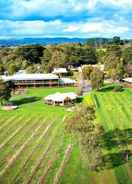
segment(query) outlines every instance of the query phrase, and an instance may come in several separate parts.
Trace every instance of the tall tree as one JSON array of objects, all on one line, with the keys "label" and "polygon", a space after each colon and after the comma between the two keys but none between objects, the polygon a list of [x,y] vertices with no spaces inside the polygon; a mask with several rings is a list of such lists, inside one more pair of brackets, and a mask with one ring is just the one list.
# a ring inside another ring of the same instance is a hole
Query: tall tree
[{"label": "tall tree", "polygon": [[118,78],[122,79],[120,78],[124,76],[120,74],[124,73],[123,72],[124,64],[122,57],[122,51],[120,46],[116,45],[112,45],[108,47],[107,52],[105,58],[105,71],[107,71],[108,76],[112,78],[113,80],[117,80]]},{"label": "tall tree", "polygon": [[82,68],[82,74],[84,79],[86,80],[90,80],[90,76],[93,70],[93,68],[90,64],[89,66],[86,66]]},{"label": "tall tree", "polygon": [[117,64],[116,69],[116,79],[120,81],[121,80],[122,80],[125,74],[125,71],[123,61],[121,61]]},{"label": "tall tree", "polygon": [[0,75],[3,75],[4,73],[4,67],[1,63],[0,65]]},{"label": "tall tree", "polygon": [[100,70],[98,68],[94,68],[92,72],[91,73],[90,77],[92,88],[93,89],[99,90],[103,85],[104,81],[104,73]]},{"label": "tall tree", "polygon": [[97,59],[96,52],[95,48],[91,47],[87,45],[85,45],[81,47],[80,52],[80,64],[84,64],[82,65],[87,64],[85,65],[90,64],[96,64],[97,63]]},{"label": "tall tree", "polygon": [[115,44],[120,45],[121,41],[120,37],[118,36],[114,36],[112,42],[113,40],[113,44]]},{"label": "tall tree", "polygon": [[9,74],[10,75],[15,74],[17,71],[17,66],[15,64],[11,63],[12,64],[9,64],[7,69]]},{"label": "tall tree", "polygon": [[98,170],[102,167],[103,163],[103,158],[101,149],[101,145],[102,137],[104,133],[104,131],[103,127],[96,124],[95,119],[95,111],[93,106],[86,106],[82,105],[78,107],[77,108],[75,112],[75,113],[67,122],[66,128],[69,130],[74,132],[78,139],[82,155],[82,157],[85,162],[88,165],[89,169],[97,171]]},{"label": "tall tree", "polygon": [[32,46],[27,46],[19,47],[16,52],[18,56],[22,56],[25,60],[27,60],[29,64],[33,64],[40,63],[40,58],[42,57],[43,53],[44,47],[37,45],[30,45]]},{"label": "tall tree", "polygon": [[123,50],[123,54],[122,54],[124,62],[126,63],[124,64],[132,64],[132,46],[129,47]]},{"label": "tall tree", "polygon": [[11,86],[10,82],[4,82],[1,78],[0,80],[0,101],[2,105],[6,102],[8,101],[11,96]]},{"label": "tall tree", "polygon": [[37,69],[36,69],[34,65],[30,65],[26,68],[26,72],[30,74],[33,73],[35,73]]}]

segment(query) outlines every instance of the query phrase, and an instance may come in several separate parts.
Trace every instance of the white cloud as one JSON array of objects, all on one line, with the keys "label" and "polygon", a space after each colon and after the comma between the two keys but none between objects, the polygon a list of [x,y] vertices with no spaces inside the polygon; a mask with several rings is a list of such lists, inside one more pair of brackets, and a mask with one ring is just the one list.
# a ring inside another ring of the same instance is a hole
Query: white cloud
[{"label": "white cloud", "polygon": [[87,9],[86,3],[76,2],[78,3],[74,3],[73,6],[73,10],[76,12],[82,11]]},{"label": "white cloud", "polygon": [[34,15],[38,16],[40,15],[44,17],[60,16],[64,15],[67,16],[78,13],[79,12],[83,11],[87,9],[87,0],[83,0],[80,2],[77,0],[28,0],[30,1],[24,0],[10,0],[12,1],[11,6],[11,12],[12,16],[18,18],[16,17],[21,17],[21,16],[25,17],[30,15]]},{"label": "white cloud", "polygon": [[98,0],[89,0],[88,3],[88,10],[93,10],[98,2]]},{"label": "white cloud", "polygon": [[79,30],[80,28],[80,26],[78,25],[76,25],[72,24],[74,25],[70,25],[63,31],[66,32],[75,32]]},{"label": "white cloud", "polygon": [[103,34],[101,35],[107,34],[105,35],[109,34],[113,35],[116,34],[118,35],[126,33],[129,31],[130,31],[129,25],[128,25],[129,23],[124,20],[118,21],[119,22],[112,20],[102,20],[98,18],[97,18],[83,22],[73,23],[67,26],[68,27],[64,30],[71,33],[73,32],[74,33],[78,32],[78,33],[86,35],[87,34],[94,34],[94,33],[98,35],[99,34]]},{"label": "white cloud", "polygon": [[60,20],[50,21],[49,22],[43,21],[12,21],[8,20],[4,21],[5,20],[0,20],[0,28],[1,36],[8,36],[9,34],[15,36],[22,36],[26,35],[27,36],[31,36],[35,35],[38,36],[50,34],[54,34],[54,32],[59,32],[60,30],[66,28]]},{"label": "white cloud", "polygon": [[132,8],[132,1],[130,0],[88,0],[88,8],[89,10],[93,10],[98,4],[102,4],[108,6],[109,8],[109,5],[112,6],[123,8],[128,8],[126,9]]},{"label": "white cloud", "polygon": [[126,34],[131,30],[126,22],[116,22],[112,20],[104,20],[92,19],[94,20],[83,22],[74,23],[68,22],[63,22],[59,20],[51,21],[48,22],[40,20],[41,21],[12,21],[8,20],[4,21],[5,20],[0,20],[0,28],[1,36],[51,36],[63,36],[82,37],[89,37],[92,35],[101,36],[99,35],[108,36],[112,36],[116,35],[123,36],[121,35]]},{"label": "white cloud", "polygon": [[93,33],[91,32],[105,34],[107,33],[108,34],[121,34],[129,31],[129,29],[127,25],[123,25],[119,23],[113,22],[115,21],[111,21],[103,20],[105,21],[100,22],[102,21],[96,22],[90,22],[85,24],[81,26],[81,31],[84,33]]},{"label": "white cloud", "polygon": [[107,3],[108,1],[109,4],[113,4],[113,5],[122,7],[129,8],[129,6],[132,6],[132,1],[130,0],[103,0],[105,1],[101,0],[102,2]]},{"label": "white cloud", "polygon": [[[0,18],[4,20],[0,20],[0,30],[1,36],[8,36],[12,35],[21,36],[25,35],[30,36],[34,35],[45,36],[71,36],[86,37],[91,35],[98,36],[103,36],[119,34],[121,35],[126,34],[126,36],[131,34],[130,31],[132,28],[130,21],[131,21],[132,0],[4,0],[0,1]],[[107,9],[104,12],[104,6]]]}]

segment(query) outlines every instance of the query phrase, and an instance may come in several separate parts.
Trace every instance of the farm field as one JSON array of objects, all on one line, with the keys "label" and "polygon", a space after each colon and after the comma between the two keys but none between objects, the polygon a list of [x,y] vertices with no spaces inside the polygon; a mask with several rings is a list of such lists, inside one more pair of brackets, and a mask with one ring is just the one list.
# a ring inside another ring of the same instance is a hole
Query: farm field
[{"label": "farm field", "polygon": [[[96,104],[96,109],[97,121],[103,124],[103,125],[105,129],[108,134],[111,134],[110,138],[112,139],[113,138],[114,140],[114,135],[116,131],[116,129],[119,129],[121,134],[123,135],[125,134],[126,141],[128,141],[128,150],[131,150],[131,154],[132,152],[132,90],[128,89],[124,89],[124,91],[120,92],[112,92],[111,89],[112,86],[107,87],[102,90],[102,92],[92,92],[92,96]],[[114,145],[110,145],[111,147],[106,149],[108,154],[112,154],[111,155],[113,159],[112,164],[113,164],[112,169],[104,171],[104,173],[102,173],[98,179],[99,179],[97,183],[103,183],[103,179],[106,183],[111,183],[111,184],[115,183],[124,184],[131,184],[132,182],[132,155],[129,159],[129,161],[127,164],[123,163],[122,164],[122,160],[120,160],[122,152],[120,151],[118,146],[113,144]]]},{"label": "farm field", "polygon": [[[39,89],[30,89],[23,95],[14,97],[10,100],[21,106],[16,111],[8,112],[0,111],[0,184],[39,184],[37,183],[56,184],[58,183],[65,184],[132,184],[132,163],[131,159],[127,164],[124,163],[110,169],[107,169],[99,173],[89,171],[85,165],[81,160],[80,152],[74,137],[73,137],[65,132],[63,120],[71,113],[62,107],[54,107],[44,104],[43,97],[58,91],[62,92],[75,91],[77,90],[74,88],[41,88]],[[104,125],[106,132],[113,131],[118,127],[122,130],[126,129],[132,132],[132,114],[131,116],[132,108],[132,91],[127,89],[120,93],[115,93],[108,90],[101,92],[91,92],[96,101],[97,107],[96,111],[97,115],[97,120]],[[119,151],[116,147],[108,152],[115,153]],[[132,149],[132,145],[129,143],[129,149]]]},{"label": "farm field", "polygon": [[75,155],[78,159],[79,151],[75,144],[73,148],[74,142],[70,135],[68,135],[65,133],[63,121],[69,113],[66,108],[60,107],[55,107],[44,104],[43,98],[48,95],[58,91],[61,92],[76,91],[76,89],[70,87],[68,88],[48,88],[30,89],[23,95],[14,97],[10,100],[21,106],[17,110],[10,112],[0,111],[1,120],[0,121],[0,175],[0,183],[4,184],[25,183],[53,183],[57,183],[58,178],[62,178],[59,174],[63,175],[62,171],[65,167],[68,160],[70,159],[71,166],[71,177],[67,178],[67,174],[70,172],[65,172],[64,181],[67,184],[67,180],[75,183],[76,179],[79,175],[79,168],[81,163],[80,159],[75,160]]}]

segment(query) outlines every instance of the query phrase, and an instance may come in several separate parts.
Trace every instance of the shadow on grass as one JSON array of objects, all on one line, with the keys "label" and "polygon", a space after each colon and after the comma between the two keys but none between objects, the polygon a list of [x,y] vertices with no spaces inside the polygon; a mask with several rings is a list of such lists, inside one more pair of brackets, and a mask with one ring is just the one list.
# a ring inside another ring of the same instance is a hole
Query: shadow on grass
[{"label": "shadow on grass", "polygon": [[104,143],[106,146],[108,150],[109,150],[115,147],[120,146],[118,147],[124,146],[130,144],[132,144],[132,129],[124,129],[126,130],[115,129],[114,131],[110,131],[105,134],[103,138],[104,142]]},{"label": "shadow on grass", "polygon": [[32,103],[40,100],[42,98],[36,97],[26,97],[22,98],[18,100],[12,100],[11,102],[15,105],[21,105],[29,103]]},{"label": "shadow on grass", "polygon": [[115,87],[115,85],[108,85],[103,87],[98,91],[101,92],[108,92],[112,91]]},{"label": "shadow on grass", "polygon": [[116,153],[111,153],[106,155],[105,154],[103,158],[105,165],[105,169],[111,169],[115,167],[117,167],[124,164],[129,161],[132,155],[132,151],[130,150],[123,150],[125,151],[121,151]]},{"label": "shadow on grass", "polygon": [[121,165],[126,163],[127,162],[132,159],[132,150],[127,149],[132,145],[132,129],[120,130],[121,129],[116,129],[112,131],[110,131],[104,134],[103,138],[102,147],[109,151],[113,149],[115,149],[115,154],[114,152],[110,153],[109,153],[103,157],[104,163],[106,168],[113,168]]},{"label": "shadow on grass", "polygon": [[119,84],[113,84],[111,85],[107,85],[103,86],[100,90],[97,91],[100,92],[110,92],[111,91],[116,92],[120,92],[124,91],[123,87]]},{"label": "shadow on grass", "polygon": [[77,96],[76,103],[81,103],[82,102],[84,98],[82,96],[79,96],[78,98]]}]

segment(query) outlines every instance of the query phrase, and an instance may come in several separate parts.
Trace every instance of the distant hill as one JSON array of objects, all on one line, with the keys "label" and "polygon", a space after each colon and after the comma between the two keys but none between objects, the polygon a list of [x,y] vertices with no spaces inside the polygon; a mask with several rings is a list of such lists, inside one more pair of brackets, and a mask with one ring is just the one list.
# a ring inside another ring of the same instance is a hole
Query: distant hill
[{"label": "distant hill", "polygon": [[0,39],[0,46],[12,46],[29,45],[37,44],[44,45],[51,44],[55,44],[72,43],[82,43],[89,42],[91,44],[102,43],[107,42],[110,40],[106,38],[20,38],[18,39]]},{"label": "distant hill", "polygon": [[13,46],[28,45],[38,44],[43,45],[52,44],[56,44],[71,43],[83,43],[87,41],[87,39],[83,38],[21,38],[17,39],[0,39],[0,46]]},{"label": "distant hill", "polygon": [[97,45],[111,42],[113,40],[109,38],[63,38],[57,37],[59,38],[55,37],[57,38],[24,38],[8,39],[0,39],[0,46],[13,46],[30,45],[34,45],[38,44],[42,45],[55,44],[72,43],[83,43],[88,42],[90,44],[94,45],[98,44]]}]

